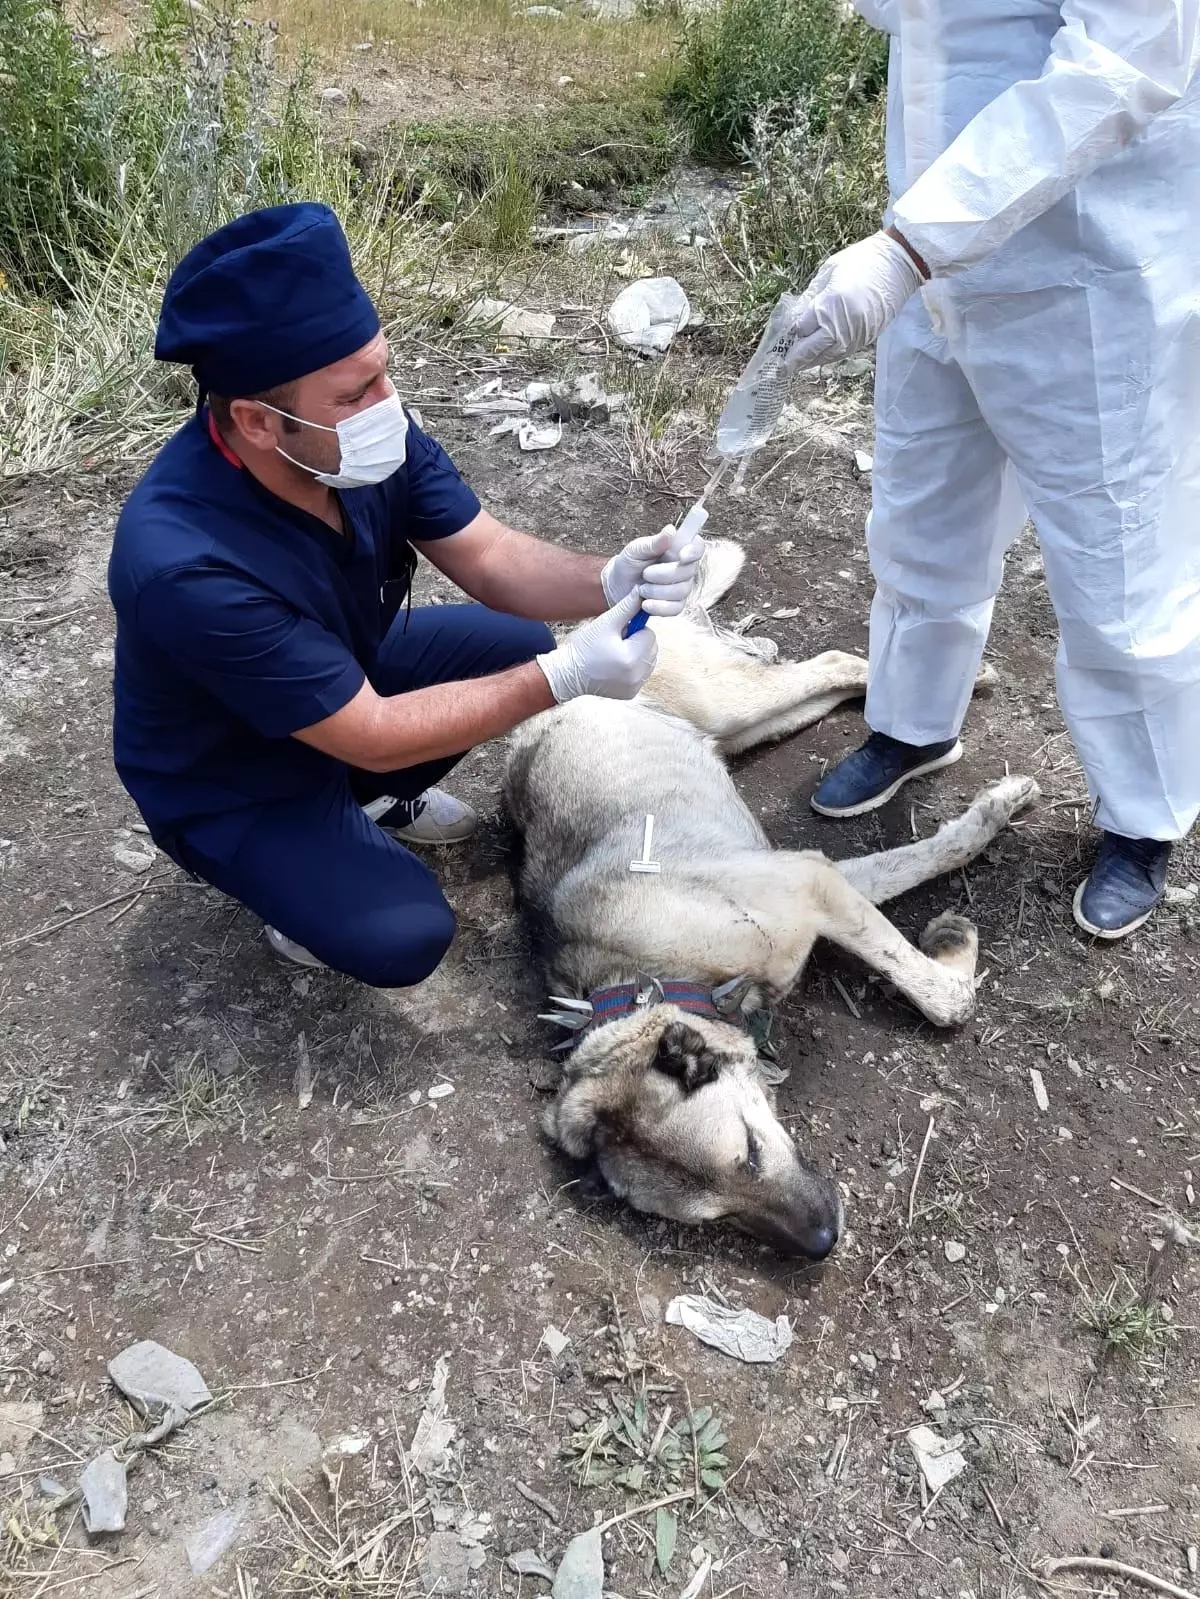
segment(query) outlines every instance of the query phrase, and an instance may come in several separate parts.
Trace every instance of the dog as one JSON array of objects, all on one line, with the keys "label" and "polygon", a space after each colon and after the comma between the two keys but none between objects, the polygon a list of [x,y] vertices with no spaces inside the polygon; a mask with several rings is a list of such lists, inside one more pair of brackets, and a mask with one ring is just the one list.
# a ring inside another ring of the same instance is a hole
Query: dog
[{"label": "dog", "polygon": [[[980,792],[967,811],[927,840],[859,859],[831,862],[818,852],[774,850],[732,782],[723,759],[811,726],[845,700],[865,694],[867,662],[835,650],[803,662],[777,661],[769,641],[749,641],[715,627],[707,612],[735,583],[745,553],[730,541],[710,540],[694,597],[682,616],[651,622],[660,646],[654,673],[636,700],[582,697],[533,718],[513,735],[503,787],[505,809],[523,844],[517,892],[535,927],[550,989],[574,1045],[542,1124],[549,1141],[575,1160],[592,1163],[612,1192],[639,1211],[691,1224],[726,1220],[784,1254],[821,1260],[835,1247],[844,1225],[839,1188],[808,1165],[774,1112],[774,1087],[782,1077],[762,1061],[741,1020],[754,1008],[780,1000],[795,986],[816,939],[827,938],[887,978],[932,1024],[949,1028],[967,1021],[974,1008],[977,935],[968,920],[946,912],[930,923],[914,948],[875,907],[909,889],[967,864],[1039,793],[1033,779],[1012,776]],[[654,818],[651,850],[659,870],[631,871],[642,850],[647,814]]]}]

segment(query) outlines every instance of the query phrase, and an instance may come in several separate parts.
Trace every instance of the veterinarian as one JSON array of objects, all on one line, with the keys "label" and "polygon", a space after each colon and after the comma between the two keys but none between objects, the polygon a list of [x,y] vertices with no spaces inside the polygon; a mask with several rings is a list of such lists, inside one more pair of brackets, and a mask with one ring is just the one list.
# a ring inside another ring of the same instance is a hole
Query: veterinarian
[{"label": "veterinarian", "polygon": [[869,739],[823,780],[812,801],[823,816],[852,817],[884,803],[908,780],[959,759],[959,735],[989,628],[1006,552],[1029,514],[1038,532],[1059,629],[1058,692],[1103,832],[1094,865],[1074,898],[1075,919],[1089,934],[1116,939],[1141,925],[1161,898],[1172,842],[1188,834],[1200,806],[1200,91],[1196,81],[1200,12],[1192,0],[853,0],[864,17],[892,34],[886,147],[891,203],[884,230],[831,257],[811,281],[797,326],[796,364],[827,362],[878,343],[870,555],[877,587],[870,619]]},{"label": "veterinarian", "polygon": [[[192,367],[203,404],[158,455],[118,518],[108,582],[117,617],[114,748],[117,769],[157,844],[177,863],[261,915],[274,950],[303,964],[325,964],[377,987],[414,985],[435,970],[454,936],[455,920],[432,872],[404,846],[464,840],[477,820],[469,807],[434,786],[470,748],[577,694],[632,698],[654,667],[653,632],[622,636],[639,607],[662,616],[681,610],[694,578],[703,543],[661,560],[670,533],[633,541],[610,560],[570,553],[506,527],[484,510],[445,452],[409,417],[388,376],[388,347],[374,306],[355,276],[344,231],[328,208],[302,203],[253,212],[216,231],[185,256],[167,283],[154,354]],[[410,608],[417,550],[478,603]],[[556,647],[545,621],[588,619]]]}]

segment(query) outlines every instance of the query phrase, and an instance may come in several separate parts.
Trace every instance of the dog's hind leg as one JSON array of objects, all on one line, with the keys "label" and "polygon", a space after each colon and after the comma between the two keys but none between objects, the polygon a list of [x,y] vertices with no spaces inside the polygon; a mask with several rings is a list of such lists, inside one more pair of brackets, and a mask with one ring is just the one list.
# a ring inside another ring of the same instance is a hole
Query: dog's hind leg
[{"label": "dog's hind leg", "polygon": [[962,815],[945,824],[929,839],[871,855],[832,862],[844,878],[873,905],[884,903],[925,882],[967,865],[996,837],[1018,812],[1036,801],[1041,791],[1033,778],[1011,776],[981,791]]},{"label": "dog's hind leg", "polygon": [[[704,617],[688,615],[653,623],[660,647],[657,665],[641,697],[646,702],[686,720],[715,739],[722,754],[728,757],[791,735],[818,722],[844,702],[865,695],[867,684],[867,660],[843,651],[830,650],[805,661],[770,661],[748,654]],[[977,677],[977,687],[989,686],[996,678],[992,668],[984,666]]]},{"label": "dog's hind leg", "polygon": [[[766,743],[776,742],[816,723],[848,700],[864,696],[867,686],[867,661],[842,651],[827,651],[805,662],[768,664],[746,661],[751,673],[759,673],[734,715],[725,714],[724,729],[716,734],[723,755],[732,756]],[[976,688],[990,687],[996,680],[994,669],[984,664],[976,680]]]},{"label": "dog's hind leg", "polygon": [[866,685],[867,661],[844,652],[828,651],[808,661],[771,663],[747,655],[716,632],[683,618],[669,626],[656,626],[660,647],[657,667],[642,695],[646,701],[686,720],[715,739],[723,754],[731,755],[771,739],[781,738],[819,721],[843,701],[863,695]]}]

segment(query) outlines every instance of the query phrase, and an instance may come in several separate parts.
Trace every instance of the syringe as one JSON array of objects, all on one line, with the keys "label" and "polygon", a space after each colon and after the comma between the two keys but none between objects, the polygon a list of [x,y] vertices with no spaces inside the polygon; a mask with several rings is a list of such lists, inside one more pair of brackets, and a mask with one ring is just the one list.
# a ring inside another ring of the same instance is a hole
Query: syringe
[{"label": "syringe", "polygon": [[[729,464],[731,457],[724,456],[709,478],[697,501],[688,511],[677,526],[663,557],[678,555],[703,527],[708,519],[706,501],[719,482]],[[624,637],[628,638],[643,629],[649,620],[649,613],[642,609],[633,619],[625,630]]]}]

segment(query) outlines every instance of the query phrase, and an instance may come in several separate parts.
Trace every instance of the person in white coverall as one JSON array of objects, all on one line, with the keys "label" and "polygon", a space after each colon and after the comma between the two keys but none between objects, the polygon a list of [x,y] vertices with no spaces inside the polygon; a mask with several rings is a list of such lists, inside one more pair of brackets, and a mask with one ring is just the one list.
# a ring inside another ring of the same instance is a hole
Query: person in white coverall
[{"label": "person in white coverall", "polygon": [[811,282],[795,325],[791,360],[797,368],[847,356],[878,339],[875,454],[868,545],[877,587],[870,618],[869,740],[824,778],[811,802],[823,816],[853,816],[885,803],[906,781],[959,759],[959,734],[986,639],[1006,552],[1029,514],[1037,530],[1060,632],[1057,674],[1060,702],[1085,770],[1102,839],[1094,866],[1075,896],[1075,919],[1091,935],[1119,938],[1144,922],[1162,896],[1172,841],[1188,834],[1200,802],[1200,0],[855,0],[859,12],[891,35],[886,149],[891,202],[883,230],[830,258]]}]

